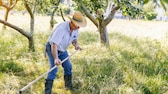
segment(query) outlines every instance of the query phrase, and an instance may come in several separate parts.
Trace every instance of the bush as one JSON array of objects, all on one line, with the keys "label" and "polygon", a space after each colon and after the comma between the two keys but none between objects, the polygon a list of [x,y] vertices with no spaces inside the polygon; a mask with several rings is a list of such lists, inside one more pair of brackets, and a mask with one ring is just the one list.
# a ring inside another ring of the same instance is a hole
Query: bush
[{"label": "bush", "polygon": [[148,12],[150,13],[146,13],[145,18],[146,19],[148,20],[152,20],[156,18],[157,16],[157,14],[153,12]]}]

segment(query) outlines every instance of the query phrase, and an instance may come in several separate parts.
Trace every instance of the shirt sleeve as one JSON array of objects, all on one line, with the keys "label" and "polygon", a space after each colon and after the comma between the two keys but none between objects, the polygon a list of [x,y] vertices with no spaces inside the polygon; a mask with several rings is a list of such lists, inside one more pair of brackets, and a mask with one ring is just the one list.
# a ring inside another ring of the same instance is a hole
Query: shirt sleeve
[{"label": "shirt sleeve", "polygon": [[78,30],[76,30],[73,37],[73,40],[78,39]]}]

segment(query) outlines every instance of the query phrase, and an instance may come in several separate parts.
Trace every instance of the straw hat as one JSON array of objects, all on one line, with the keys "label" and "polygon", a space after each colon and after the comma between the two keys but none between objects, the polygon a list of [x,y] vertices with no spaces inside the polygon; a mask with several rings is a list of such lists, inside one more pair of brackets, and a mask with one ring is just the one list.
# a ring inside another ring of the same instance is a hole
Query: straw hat
[{"label": "straw hat", "polygon": [[80,11],[75,11],[72,17],[68,16],[69,19],[76,25],[80,27],[85,27],[87,24],[87,22],[85,18],[81,13]]}]

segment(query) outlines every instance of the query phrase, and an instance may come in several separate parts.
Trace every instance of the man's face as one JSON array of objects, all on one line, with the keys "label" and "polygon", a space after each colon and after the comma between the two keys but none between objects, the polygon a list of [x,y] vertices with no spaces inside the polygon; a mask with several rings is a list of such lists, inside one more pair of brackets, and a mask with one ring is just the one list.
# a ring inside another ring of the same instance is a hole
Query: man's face
[{"label": "man's face", "polygon": [[81,28],[80,27],[75,25],[75,23],[71,21],[71,28],[74,30]]}]

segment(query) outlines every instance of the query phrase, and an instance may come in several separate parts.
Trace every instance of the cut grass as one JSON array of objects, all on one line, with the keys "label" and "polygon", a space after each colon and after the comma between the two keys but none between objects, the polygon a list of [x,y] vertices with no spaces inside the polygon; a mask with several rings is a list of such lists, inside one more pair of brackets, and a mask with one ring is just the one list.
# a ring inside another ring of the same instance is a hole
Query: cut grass
[{"label": "cut grass", "polygon": [[[110,49],[107,49],[99,44],[98,32],[90,31],[83,31],[79,33],[79,43],[84,49],[77,54],[72,57],[71,60],[73,64],[73,82],[75,89],[74,91],[69,91],[64,89],[63,70],[60,65],[57,75],[57,78],[54,83],[53,93],[56,94],[152,94],[166,94],[168,91],[168,87],[167,83],[168,79],[168,64],[167,60],[168,54],[166,37],[162,40],[157,40],[152,38],[136,37],[131,37],[123,32],[123,34],[121,33],[126,27],[130,27],[127,32],[132,28],[136,30],[139,28],[135,24],[136,22],[140,26],[144,26],[149,25],[150,28],[153,25],[156,26],[161,22],[150,22],[144,23],[144,21],[140,22],[135,21],[115,20],[114,19],[114,23],[109,23],[114,27],[110,29],[109,33],[110,43]],[[42,32],[40,25],[36,30],[34,38],[35,38],[35,42],[36,52],[31,53],[27,51],[27,40],[23,36],[8,28],[6,31],[0,31],[2,35],[0,39],[0,52],[1,50],[0,58],[1,63],[7,66],[0,66],[5,70],[0,72],[0,93],[5,94],[16,94],[17,91],[42,74],[47,71],[49,67],[47,58],[43,57],[44,46],[51,31],[45,28]],[[44,77],[32,86],[26,90],[23,94],[40,94],[44,93]],[[74,49],[71,45],[68,49],[70,53],[74,51]],[[122,26],[123,28],[118,27],[119,31],[117,31],[116,22]],[[46,16],[44,20],[49,19]],[[116,28],[115,32],[111,32]],[[128,26],[132,24],[133,27]],[[43,19],[41,18],[37,22]],[[17,23],[23,25],[23,23]],[[164,31],[166,27],[162,29]],[[145,29],[149,30],[149,28]]]}]

